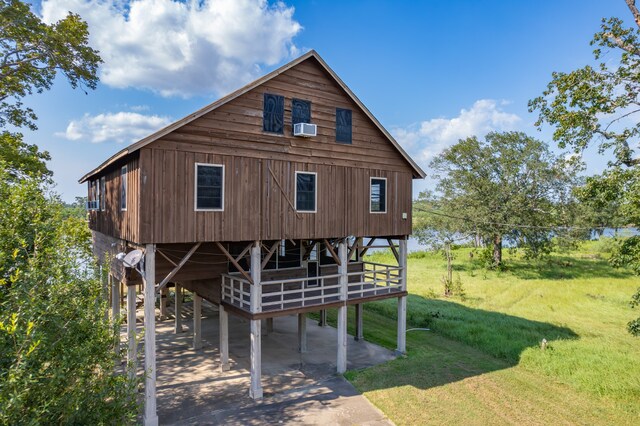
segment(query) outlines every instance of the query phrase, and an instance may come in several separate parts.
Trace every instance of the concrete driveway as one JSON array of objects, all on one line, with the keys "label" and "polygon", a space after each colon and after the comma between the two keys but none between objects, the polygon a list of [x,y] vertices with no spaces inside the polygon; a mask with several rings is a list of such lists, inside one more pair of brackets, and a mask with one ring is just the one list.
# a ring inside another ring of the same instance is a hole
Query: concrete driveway
[{"label": "concrete driveway", "polygon": [[[301,355],[298,350],[296,316],[275,318],[274,331],[266,335],[264,325],[262,335],[262,379],[264,398],[258,402],[249,399],[249,322],[231,314],[229,318],[230,371],[220,373],[218,346],[218,314],[215,306],[204,302],[203,307],[203,349],[195,351],[192,346],[191,304],[185,302],[183,314],[184,332],[175,335],[173,319],[157,322],[157,404],[160,423],[168,425],[201,425],[212,424],[241,425],[285,424],[386,425],[393,424],[345,379],[335,374],[337,332],[333,327],[319,327],[315,321],[307,319],[308,352]],[[357,342],[349,336],[348,351],[348,369],[364,368],[393,359],[395,355],[391,351],[364,341]]]}]

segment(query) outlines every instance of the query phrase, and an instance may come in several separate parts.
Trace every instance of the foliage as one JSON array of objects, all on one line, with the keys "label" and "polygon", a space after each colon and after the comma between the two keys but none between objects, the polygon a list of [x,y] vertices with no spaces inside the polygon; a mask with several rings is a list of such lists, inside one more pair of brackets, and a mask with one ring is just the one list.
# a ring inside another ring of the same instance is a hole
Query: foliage
[{"label": "foliage", "polygon": [[[599,241],[587,241],[569,255],[552,254],[539,263],[523,260],[519,254],[505,253],[509,267],[507,271],[487,271],[485,277],[472,275],[478,257],[469,258],[470,248],[456,249],[456,270],[465,284],[466,299],[453,301],[441,295],[439,278],[445,271],[446,263],[438,253],[424,252],[408,260],[408,328],[427,327],[430,331],[416,330],[407,332],[408,357],[349,374],[349,380],[397,424],[440,424],[459,423],[462,419],[471,424],[494,424],[497,408],[501,420],[519,424],[558,423],[625,424],[640,416],[640,370],[636,368],[640,353],[640,345],[623,329],[629,314],[626,301],[630,293],[638,287],[637,278],[628,269],[615,269],[605,260],[593,256],[599,248]],[[365,304],[365,339],[394,349],[396,340],[395,323],[397,304],[393,299]],[[548,340],[547,350],[540,350],[540,340]],[[389,254],[377,261],[389,262],[393,256]]]},{"label": "foliage", "polygon": [[[578,194],[593,218],[614,226],[621,223],[636,225],[640,224],[640,159],[637,154],[637,141],[640,134],[640,13],[634,0],[625,0],[637,26],[632,28],[626,27],[621,19],[615,17],[603,19],[600,30],[593,39],[595,66],[588,65],[568,73],[554,72],[551,81],[542,95],[529,102],[530,111],[539,111],[538,126],[547,123],[555,127],[554,138],[561,147],[572,147],[576,153],[580,153],[591,144],[596,144],[601,153],[612,149],[615,158],[602,175],[589,178]],[[612,254],[612,263],[619,265],[630,265],[635,271],[640,272],[640,251],[632,239],[619,246],[619,252]],[[629,324],[629,330],[637,335],[639,318]],[[602,214],[594,214],[598,210]]]},{"label": "foliage", "polygon": [[26,126],[32,129],[36,128],[34,122],[37,118],[33,110],[24,106],[22,100],[25,96],[50,89],[58,72],[62,73],[73,88],[77,87],[95,89],[98,80],[97,69],[101,61],[97,51],[88,46],[88,26],[78,15],[70,13],[63,19],[50,25],[43,23],[40,18],[31,11],[29,5],[19,0],[0,0],[0,58],[0,128],[9,124],[18,127]]},{"label": "foliage", "polygon": [[90,250],[90,235],[84,220],[65,214],[62,204],[38,179],[28,177],[16,182],[11,182],[4,164],[0,163],[0,244],[0,424],[95,424],[128,422],[135,411],[135,383],[131,383],[126,376],[114,375],[114,330],[105,318],[106,303]]},{"label": "foliage", "polygon": [[526,248],[528,257],[536,258],[549,253],[552,235],[550,227],[570,226],[573,197],[571,190],[576,183],[576,175],[582,164],[576,161],[567,161],[553,154],[545,143],[518,132],[502,133],[489,133],[483,142],[474,137],[461,140],[455,145],[447,149],[432,161],[431,166],[438,181],[439,196],[433,201],[449,218],[445,223],[449,232],[465,235],[479,235],[485,241],[493,245],[493,257],[492,266],[499,267],[502,261],[502,241]]},{"label": "foliage", "polygon": [[37,145],[24,143],[22,134],[18,133],[11,133],[3,130],[0,134],[0,160],[5,162],[7,169],[7,178],[13,180],[20,179],[29,176],[42,180],[50,179],[52,173],[46,166],[45,162],[50,160],[50,154],[46,151],[39,151]]}]

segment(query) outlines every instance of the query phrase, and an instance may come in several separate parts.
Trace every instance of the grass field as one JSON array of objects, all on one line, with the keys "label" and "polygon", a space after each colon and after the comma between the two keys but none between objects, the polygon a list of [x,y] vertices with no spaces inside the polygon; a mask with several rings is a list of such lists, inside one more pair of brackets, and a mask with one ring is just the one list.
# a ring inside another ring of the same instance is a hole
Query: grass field
[{"label": "grass field", "polygon": [[[485,272],[476,260],[469,257],[469,249],[456,250],[454,277],[459,276],[466,293],[465,297],[443,298],[441,279],[446,266],[440,255],[431,253],[414,253],[408,260],[408,328],[429,328],[431,331],[415,330],[408,332],[408,356],[370,369],[347,372],[348,379],[397,424],[640,424],[640,340],[626,333],[625,324],[640,313],[629,308],[629,298],[640,284],[640,280],[627,271],[613,269],[606,263],[606,242],[588,242],[576,251],[566,254],[557,254],[542,262],[525,262],[517,253],[507,256],[507,270],[500,272]],[[365,304],[364,338],[394,349],[396,304],[395,299]],[[375,254],[375,261],[391,261],[391,254]],[[549,341],[546,350],[539,348],[543,338]]]}]

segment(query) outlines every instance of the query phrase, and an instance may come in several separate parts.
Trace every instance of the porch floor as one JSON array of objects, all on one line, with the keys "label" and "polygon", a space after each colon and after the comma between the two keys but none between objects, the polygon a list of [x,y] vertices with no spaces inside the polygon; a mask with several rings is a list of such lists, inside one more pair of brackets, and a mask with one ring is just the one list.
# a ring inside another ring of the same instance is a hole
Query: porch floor
[{"label": "porch floor", "polygon": [[[307,319],[307,353],[298,353],[297,320],[295,316],[274,318],[274,331],[266,335],[265,320],[262,329],[262,383],[265,397],[258,403],[249,398],[249,369],[250,361],[249,322],[233,314],[229,315],[230,372],[219,372],[219,344],[217,307],[203,301],[202,314],[203,349],[194,352],[192,345],[192,303],[183,304],[183,333],[174,334],[174,318],[156,322],[157,342],[157,405],[160,424],[227,424],[231,425],[266,424],[390,424],[383,414],[374,407],[345,380],[335,374],[337,331],[331,327],[319,327],[315,321]],[[395,358],[391,351],[365,341],[356,342],[351,335],[348,340],[348,369],[358,369],[384,362]]]}]

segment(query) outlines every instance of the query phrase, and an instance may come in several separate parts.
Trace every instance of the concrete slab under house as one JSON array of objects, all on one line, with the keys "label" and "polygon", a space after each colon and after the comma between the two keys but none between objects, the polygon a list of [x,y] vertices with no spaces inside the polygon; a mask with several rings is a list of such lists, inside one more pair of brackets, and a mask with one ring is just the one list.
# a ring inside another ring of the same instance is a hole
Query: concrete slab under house
[{"label": "concrete slab under house", "polygon": [[[405,353],[407,236],[411,233],[412,180],[426,175],[314,50],[288,64],[116,153],[79,180],[88,184],[89,224],[93,234],[94,252],[108,272],[114,316],[119,314],[122,297],[127,294],[128,361],[137,361],[136,297],[143,298],[145,395],[144,424],[167,423],[165,407],[158,407],[158,378],[166,377],[161,362],[167,350],[155,327],[165,327],[169,313],[167,296],[170,286],[175,296],[174,309],[182,313],[182,295],[185,290],[193,294],[191,334],[192,348],[180,358],[207,350],[202,337],[212,331],[203,326],[203,299],[216,312],[216,369],[233,372],[240,361],[232,343],[246,339],[249,381],[239,385],[253,401],[265,398],[265,384],[269,383],[269,399],[281,394],[272,380],[268,361],[279,348],[266,343],[274,339],[280,323],[294,317],[296,349],[310,358],[333,347],[334,373],[344,373],[353,361],[353,340],[347,337],[347,306],[356,305],[357,339],[362,342],[362,305],[377,299],[394,298],[398,301],[397,353]],[[309,312],[319,312],[322,323],[327,309],[337,309],[336,334],[318,332],[304,316]],[[389,248],[396,258],[393,264],[372,263],[364,257],[370,249]],[[181,333],[187,327],[181,315],[174,315],[174,332]]]}]

